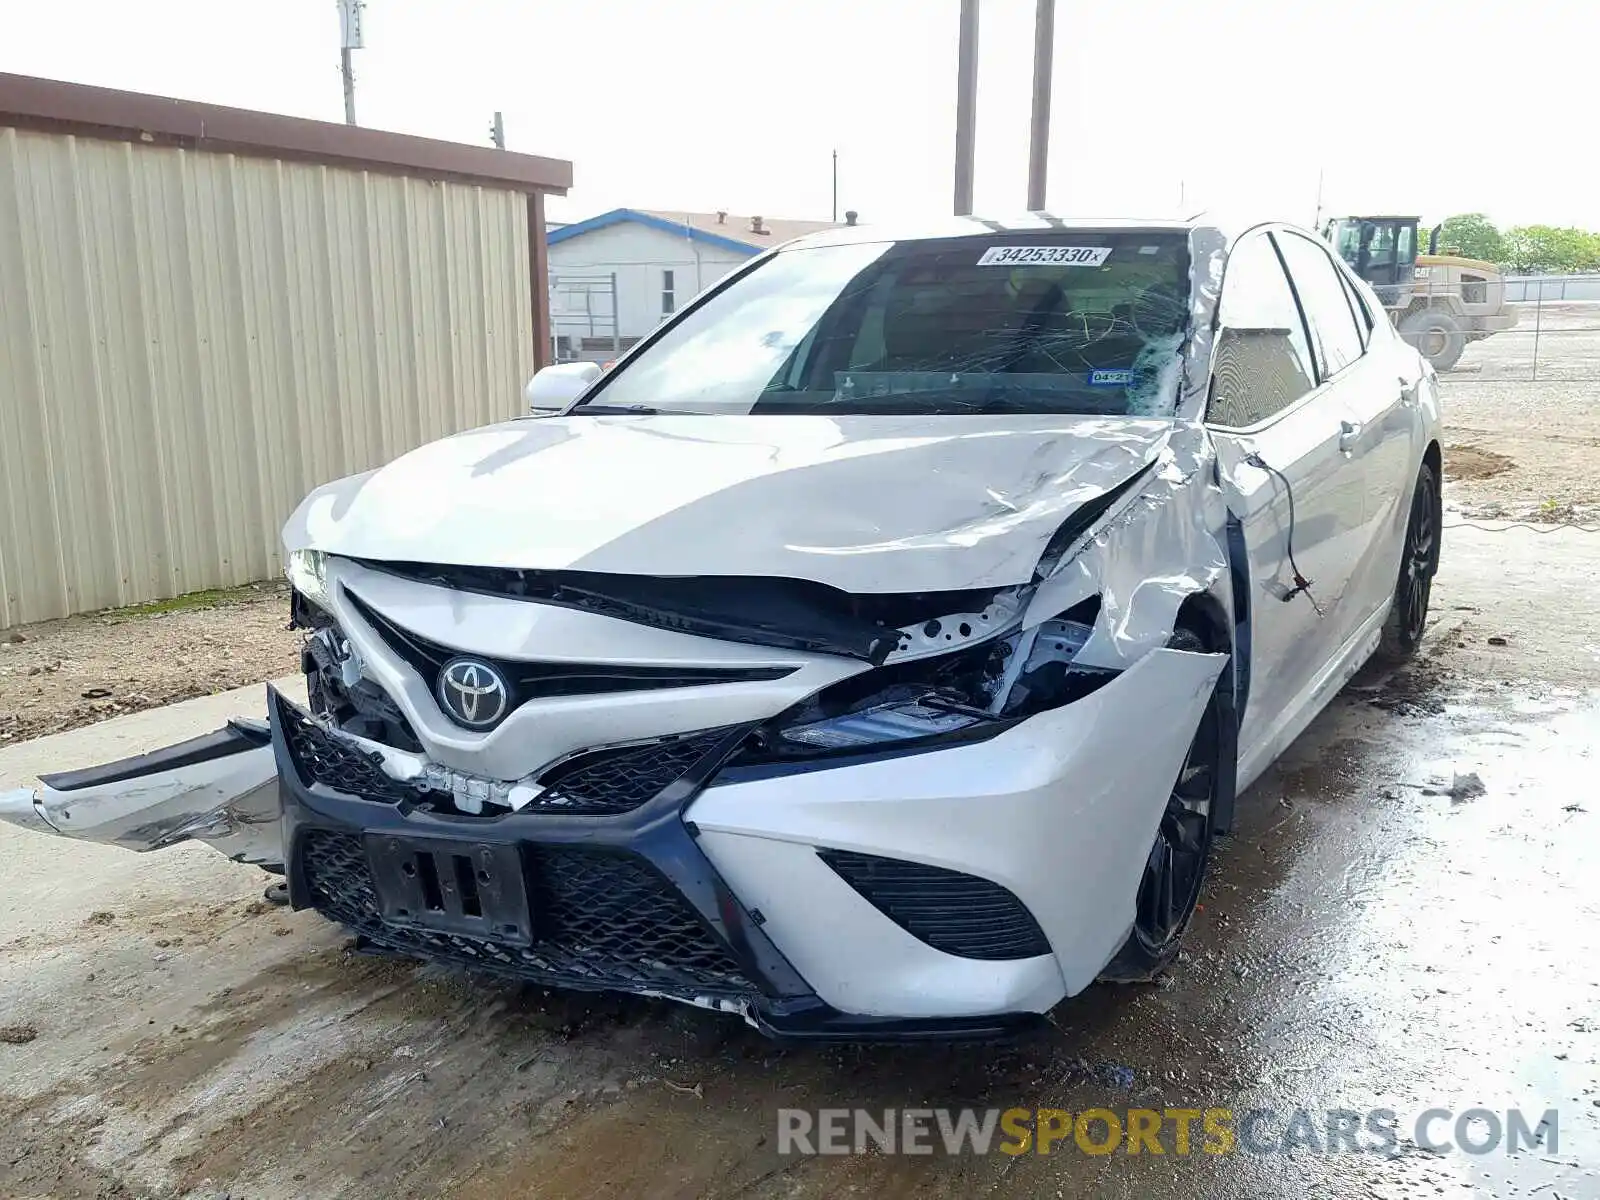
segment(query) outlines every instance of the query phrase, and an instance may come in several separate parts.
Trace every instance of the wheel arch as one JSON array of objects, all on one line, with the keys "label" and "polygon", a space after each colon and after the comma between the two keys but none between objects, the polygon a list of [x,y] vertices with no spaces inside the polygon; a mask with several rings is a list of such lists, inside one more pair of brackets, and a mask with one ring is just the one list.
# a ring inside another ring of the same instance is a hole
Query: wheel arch
[{"label": "wheel arch", "polygon": [[1216,797],[1215,833],[1225,834],[1231,831],[1234,816],[1237,785],[1238,737],[1242,709],[1241,682],[1247,687],[1247,679],[1240,679],[1240,656],[1236,651],[1235,631],[1241,628],[1248,636],[1248,629],[1213,591],[1191,593],[1181,603],[1174,622],[1174,630],[1186,630],[1199,638],[1208,652],[1229,654],[1228,668],[1218,677],[1215,696],[1219,707],[1217,760],[1219,765]]}]

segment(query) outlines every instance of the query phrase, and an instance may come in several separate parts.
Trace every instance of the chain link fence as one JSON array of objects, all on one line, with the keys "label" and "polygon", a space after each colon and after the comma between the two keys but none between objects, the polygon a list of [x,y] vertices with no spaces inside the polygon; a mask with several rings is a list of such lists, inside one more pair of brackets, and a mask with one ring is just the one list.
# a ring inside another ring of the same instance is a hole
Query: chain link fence
[{"label": "chain link fence", "polygon": [[[1403,335],[1431,357],[1445,347],[1451,334],[1419,312],[1418,301],[1450,313],[1462,330],[1459,358],[1440,372],[1453,384],[1492,382],[1553,383],[1600,382],[1600,275],[1509,277],[1504,280],[1503,302],[1495,282],[1466,275],[1462,280],[1441,281],[1419,276],[1403,295],[1412,302],[1412,310],[1397,319]],[[1377,290],[1387,303],[1396,303],[1397,290],[1379,286]]]}]

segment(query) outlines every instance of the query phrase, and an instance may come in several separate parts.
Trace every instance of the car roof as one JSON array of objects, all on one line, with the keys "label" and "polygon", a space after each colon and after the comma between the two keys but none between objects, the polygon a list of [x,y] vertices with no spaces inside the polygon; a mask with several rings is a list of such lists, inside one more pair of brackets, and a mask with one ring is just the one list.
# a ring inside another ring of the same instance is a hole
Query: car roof
[{"label": "car roof", "polygon": [[801,237],[786,244],[785,248],[806,248],[890,241],[901,242],[1019,233],[1122,230],[1154,230],[1189,231],[1194,223],[1180,219],[1148,219],[1067,217],[1041,212],[1009,217],[952,216],[917,222],[893,222],[840,226]]},{"label": "car roof", "polygon": [[1083,231],[1137,231],[1206,232],[1228,246],[1241,234],[1260,225],[1287,226],[1311,235],[1311,230],[1269,218],[1244,219],[1208,211],[1184,216],[1131,218],[1126,216],[1066,216],[1045,212],[1027,213],[1005,217],[951,216],[918,222],[893,222],[839,226],[795,239],[779,248],[785,250],[884,242],[900,242],[994,235]]}]

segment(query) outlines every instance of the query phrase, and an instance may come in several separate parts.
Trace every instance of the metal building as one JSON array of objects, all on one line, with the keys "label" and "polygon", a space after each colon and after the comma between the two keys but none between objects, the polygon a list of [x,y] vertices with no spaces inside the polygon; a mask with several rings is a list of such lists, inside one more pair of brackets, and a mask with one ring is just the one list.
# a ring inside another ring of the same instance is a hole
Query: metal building
[{"label": "metal building", "polygon": [[315,484],[375,466],[427,440],[521,412],[521,389],[550,347],[543,197],[570,187],[571,163],[378,131],[0,73],[0,627],[272,577],[280,573],[279,525]]}]

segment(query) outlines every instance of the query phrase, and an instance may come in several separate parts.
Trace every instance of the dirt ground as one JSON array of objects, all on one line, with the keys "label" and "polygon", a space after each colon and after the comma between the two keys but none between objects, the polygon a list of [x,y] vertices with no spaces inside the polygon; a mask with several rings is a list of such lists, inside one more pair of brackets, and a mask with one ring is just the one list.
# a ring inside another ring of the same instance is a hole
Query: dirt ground
[{"label": "dirt ground", "polygon": [[1539,523],[1600,522],[1600,304],[1563,302],[1518,306],[1520,318],[1517,328],[1469,345],[1456,370],[1445,374],[1446,478],[1458,482],[1451,494],[1465,516],[1474,519],[1514,519]]},{"label": "dirt ground", "polygon": [[0,745],[93,723],[107,718],[289,674],[298,669],[300,634],[287,629],[287,591],[283,585],[268,583],[156,605],[98,613],[0,631]]}]

